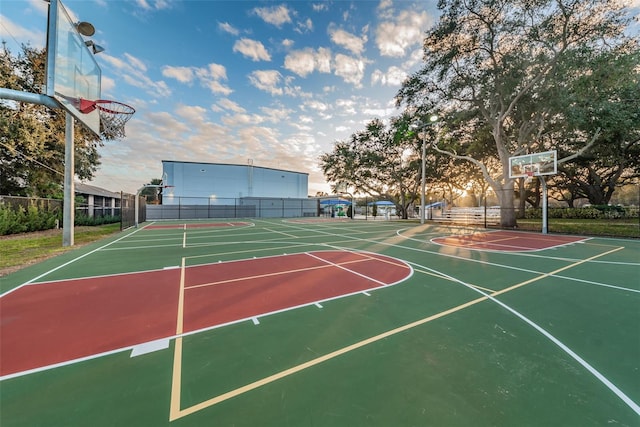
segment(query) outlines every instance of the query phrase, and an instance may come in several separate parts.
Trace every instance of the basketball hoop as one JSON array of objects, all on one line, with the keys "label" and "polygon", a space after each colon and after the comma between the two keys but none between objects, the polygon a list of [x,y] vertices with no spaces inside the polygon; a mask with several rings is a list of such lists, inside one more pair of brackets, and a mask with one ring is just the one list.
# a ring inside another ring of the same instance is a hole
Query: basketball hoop
[{"label": "basketball hoop", "polygon": [[525,171],[526,175],[525,182],[530,182],[534,176],[534,172],[532,170],[529,170]]},{"label": "basketball hoop", "polygon": [[104,139],[110,140],[119,139],[125,137],[125,125],[135,112],[134,108],[118,101],[102,100],[92,101],[81,99],[79,109],[82,113],[86,114],[98,109],[100,117],[100,126],[101,134]]}]

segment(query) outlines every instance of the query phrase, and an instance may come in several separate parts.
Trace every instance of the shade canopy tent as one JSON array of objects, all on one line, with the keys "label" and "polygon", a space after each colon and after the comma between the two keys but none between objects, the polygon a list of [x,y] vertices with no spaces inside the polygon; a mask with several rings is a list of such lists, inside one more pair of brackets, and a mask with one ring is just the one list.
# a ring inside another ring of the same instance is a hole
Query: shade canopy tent
[{"label": "shade canopy tent", "polygon": [[320,203],[322,205],[349,205],[352,203],[351,202],[345,199],[324,199],[326,200],[321,200]]},{"label": "shade canopy tent", "polygon": [[395,203],[390,201],[377,201],[373,202],[369,202],[367,206],[371,206],[375,204],[377,206],[395,206]]},{"label": "shade canopy tent", "polygon": [[445,202],[441,201],[440,202],[436,202],[431,204],[426,205],[425,208],[443,208],[446,206]]}]

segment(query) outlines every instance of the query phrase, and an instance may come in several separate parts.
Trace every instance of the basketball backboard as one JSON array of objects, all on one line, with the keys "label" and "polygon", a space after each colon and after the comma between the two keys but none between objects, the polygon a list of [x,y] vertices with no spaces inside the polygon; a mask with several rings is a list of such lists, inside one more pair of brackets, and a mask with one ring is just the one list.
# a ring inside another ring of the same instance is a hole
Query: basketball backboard
[{"label": "basketball backboard", "polygon": [[552,175],[557,174],[557,152],[554,150],[545,152],[511,157],[509,159],[509,178],[515,178],[535,176]]},{"label": "basketball backboard", "polygon": [[59,0],[50,0],[47,39],[47,64],[46,95],[54,98],[77,120],[97,135],[100,135],[100,118],[98,110],[94,110],[85,114],[80,111],[80,100],[89,100],[94,101],[100,99],[101,89],[101,71],[93,55],[79,31],[82,27],[73,21],[67,11]]}]

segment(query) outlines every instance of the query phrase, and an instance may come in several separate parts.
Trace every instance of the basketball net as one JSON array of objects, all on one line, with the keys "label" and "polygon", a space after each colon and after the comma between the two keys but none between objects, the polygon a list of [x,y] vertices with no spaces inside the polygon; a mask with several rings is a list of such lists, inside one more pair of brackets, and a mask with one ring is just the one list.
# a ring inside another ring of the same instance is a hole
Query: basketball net
[{"label": "basketball net", "polygon": [[527,176],[525,179],[525,183],[530,183],[533,178],[534,175],[533,171],[527,171],[525,172]]},{"label": "basketball net", "polygon": [[135,112],[133,107],[117,101],[102,100],[92,101],[80,99],[80,111],[85,114],[98,109],[100,120],[101,136],[107,140],[113,140],[125,137],[125,125]]}]

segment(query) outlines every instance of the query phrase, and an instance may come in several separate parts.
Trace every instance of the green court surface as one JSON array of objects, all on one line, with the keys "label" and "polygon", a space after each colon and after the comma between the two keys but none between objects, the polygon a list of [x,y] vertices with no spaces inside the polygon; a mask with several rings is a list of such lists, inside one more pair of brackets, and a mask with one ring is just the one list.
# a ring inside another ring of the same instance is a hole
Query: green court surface
[{"label": "green court surface", "polygon": [[[587,238],[556,244],[552,236],[530,233],[498,235],[485,230],[389,221],[247,219],[230,223],[219,221],[149,223],[2,278],[0,306],[0,426],[351,426],[640,426],[640,240]],[[440,238],[473,234],[473,246],[455,246]],[[487,241],[521,248],[517,251],[483,247]],[[102,299],[82,299],[98,289]],[[528,250],[521,249],[527,242],[537,242]],[[86,325],[100,324],[95,333]],[[290,261],[301,258],[310,265]]]}]

